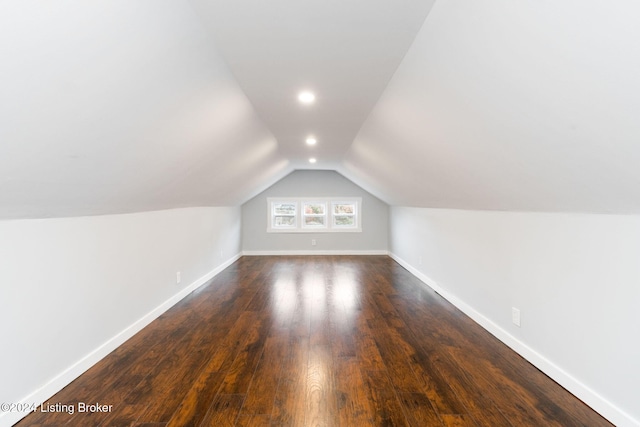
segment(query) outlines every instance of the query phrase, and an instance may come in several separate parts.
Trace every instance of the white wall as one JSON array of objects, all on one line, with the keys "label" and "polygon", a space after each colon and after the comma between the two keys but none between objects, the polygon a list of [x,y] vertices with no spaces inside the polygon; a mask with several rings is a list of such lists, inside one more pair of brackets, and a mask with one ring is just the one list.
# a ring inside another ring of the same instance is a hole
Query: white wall
[{"label": "white wall", "polygon": [[[215,208],[193,208],[119,215],[38,220],[17,220],[0,222],[0,322],[3,330],[0,340],[0,402],[38,402],[49,397],[182,297],[191,289],[204,282],[236,257],[240,250],[240,208],[219,207]],[[0,425],[10,425],[23,414],[0,414]],[[181,271],[181,285],[176,284],[176,271]]]},{"label": "white wall", "polygon": [[[335,171],[299,170],[290,174],[269,188],[247,202],[242,207],[242,249],[245,254],[281,253],[385,253],[388,249],[388,216],[389,206]],[[362,232],[334,233],[267,233],[267,197],[308,197],[358,197],[362,198],[361,213]],[[317,246],[311,246],[311,239],[316,239]]]},{"label": "white wall", "polygon": [[[390,215],[390,249],[394,257],[497,336],[618,426],[640,425],[639,387],[640,379],[640,351],[638,307],[640,300],[640,216],[495,212],[392,207]],[[520,329],[511,323],[511,307],[521,309],[522,323]]]}]

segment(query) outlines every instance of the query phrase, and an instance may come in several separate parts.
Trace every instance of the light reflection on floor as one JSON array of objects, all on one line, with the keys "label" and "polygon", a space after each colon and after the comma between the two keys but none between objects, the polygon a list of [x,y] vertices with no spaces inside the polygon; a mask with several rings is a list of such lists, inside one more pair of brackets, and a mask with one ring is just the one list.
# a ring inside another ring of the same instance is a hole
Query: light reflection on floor
[{"label": "light reflection on floor", "polygon": [[360,286],[358,274],[352,268],[339,267],[328,272],[314,268],[305,269],[297,275],[287,274],[286,266],[281,266],[281,272],[271,287],[271,293],[270,297],[273,317],[276,323],[283,326],[295,316],[314,322],[321,320],[328,315],[332,316],[332,324],[336,325],[339,331],[346,331],[352,328],[360,310],[360,302],[359,298]]},{"label": "light reflection on floor", "polygon": [[284,326],[288,324],[292,318],[296,309],[297,299],[296,295],[297,293],[296,285],[293,275],[288,276],[281,274],[271,288],[271,303],[272,313],[274,317],[274,322],[279,325]]}]

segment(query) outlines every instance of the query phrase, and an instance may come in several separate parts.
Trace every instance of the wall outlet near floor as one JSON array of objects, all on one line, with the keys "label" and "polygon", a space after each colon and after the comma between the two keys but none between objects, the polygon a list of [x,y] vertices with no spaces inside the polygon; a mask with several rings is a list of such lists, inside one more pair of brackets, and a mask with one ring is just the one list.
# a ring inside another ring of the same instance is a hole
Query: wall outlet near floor
[{"label": "wall outlet near floor", "polygon": [[312,246],[316,246],[316,239],[311,239],[311,244]]},{"label": "wall outlet near floor", "polygon": [[418,262],[420,266],[422,265],[423,261],[423,260],[422,256],[419,256]]},{"label": "wall outlet near floor", "polygon": [[514,307],[512,307],[512,320],[513,324],[519,327],[521,326],[521,314],[519,309]]},{"label": "wall outlet near floor", "polygon": [[176,284],[180,284],[181,282],[181,272],[177,271],[179,272],[176,272]]}]

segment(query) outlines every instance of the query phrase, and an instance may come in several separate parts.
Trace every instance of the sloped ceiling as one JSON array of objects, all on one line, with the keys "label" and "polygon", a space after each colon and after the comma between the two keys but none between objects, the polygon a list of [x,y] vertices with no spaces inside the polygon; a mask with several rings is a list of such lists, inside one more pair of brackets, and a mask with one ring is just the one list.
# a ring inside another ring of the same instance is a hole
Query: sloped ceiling
[{"label": "sloped ceiling", "polygon": [[[434,0],[268,0],[226,1],[214,0],[190,0],[198,14],[212,35],[218,48],[260,116],[276,137],[281,151],[292,163],[293,168],[309,168],[308,157],[317,157],[315,168],[334,169],[339,165],[363,122],[388,83],[425,19]],[[302,107],[295,98],[302,89],[312,90],[318,98],[312,106]],[[308,135],[316,136],[318,143],[317,149],[311,150],[303,142]]]},{"label": "sloped ceiling", "polygon": [[640,3],[632,1],[480,1],[452,0],[436,2],[419,34],[384,93],[362,127],[340,169],[342,173],[391,204],[413,206],[500,210],[640,213],[640,24]]},{"label": "sloped ceiling", "polygon": [[92,215],[206,205],[237,205],[290,172],[291,166],[278,150],[277,140],[259,117],[187,2],[168,0],[104,1],[26,1],[0,2],[0,217],[11,218]]},{"label": "sloped ceiling", "polygon": [[[405,0],[301,1],[139,0],[135,1],[13,0],[0,3],[0,218],[71,216],[139,211],[188,206],[239,205],[296,168],[335,169],[385,201],[396,205],[481,209],[640,213],[640,82],[639,3],[632,1],[462,1]],[[317,103],[305,108],[296,103],[296,91],[307,88],[317,92]],[[315,147],[306,147],[302,140],[311,133],[320,141]],[[311,155],[319,160],[314,166],[306,162]]]}]

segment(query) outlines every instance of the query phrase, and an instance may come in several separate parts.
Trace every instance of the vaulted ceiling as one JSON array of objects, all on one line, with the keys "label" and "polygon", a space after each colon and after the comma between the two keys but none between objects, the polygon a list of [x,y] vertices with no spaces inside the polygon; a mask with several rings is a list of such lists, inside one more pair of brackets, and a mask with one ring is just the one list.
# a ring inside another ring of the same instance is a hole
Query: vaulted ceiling
[{"label": "vaulted ceiling", "polygon": [[[640,213],[640,25],[640,3],[631,0],[539,1],[400,0],[301,1],[141,0],[133,1],[11,0],[0,3],[0,218],[71,216],[140,211],[178,207],[238,205],[298,168],[334,169],[393,205],[479,209]],[[317,98],[313,105],[300,105],[295,96],[302,89],[315,91]],[[311,134],[319,141],[311,148],[303,142]]]}]

